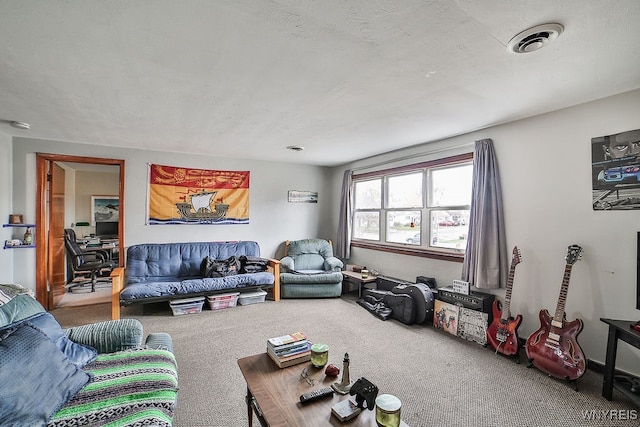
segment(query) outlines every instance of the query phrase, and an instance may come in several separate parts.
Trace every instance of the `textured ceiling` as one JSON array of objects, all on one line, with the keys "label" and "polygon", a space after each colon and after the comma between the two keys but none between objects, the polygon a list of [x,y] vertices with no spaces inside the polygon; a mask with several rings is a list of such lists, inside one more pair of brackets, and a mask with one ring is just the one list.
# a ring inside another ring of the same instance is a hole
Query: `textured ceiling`
[{"label": "textured ceiling", "polygon": [[[447,0],[415,1],[335,0],[135,1],[71,0],[0,0],[0,120],[28,121],[33,128],[26,132],[0,122],[0,132],[16,136],[105,145],[323,165],[333,165],[455,135],[640,88],[640,1],[634,0]],[[530,27],[556,21],[565,27],[564,33],[542,50],[528,54],[509,53],[505,47],[514,35]],[[290,144],[306,147],[301,153],[285,149]]]}]

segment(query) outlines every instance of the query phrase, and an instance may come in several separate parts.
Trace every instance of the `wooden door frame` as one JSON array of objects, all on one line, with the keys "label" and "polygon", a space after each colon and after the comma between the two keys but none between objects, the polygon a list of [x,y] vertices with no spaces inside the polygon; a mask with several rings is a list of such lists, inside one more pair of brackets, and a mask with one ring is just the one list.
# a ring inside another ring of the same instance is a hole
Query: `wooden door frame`
[{"label": "wooden door frame", "polygon": [[[60,162],[83,163],[119,166],[119,188],[118,233],[119,247],[124,248],[124,191],[125,161],[120,159],[102,158],[57,154],[36,153],[36,169],[37,177],[35,238],[36,262],[36,298],[48,311],[54,307],[48,307],[48,276],[47,259],[48,247],[47,230],[44,226],[47,222],[46,194],[47,186],[47,179],[50,162]],[[119,259],[119,263],[123,262],[122,255]]]}]

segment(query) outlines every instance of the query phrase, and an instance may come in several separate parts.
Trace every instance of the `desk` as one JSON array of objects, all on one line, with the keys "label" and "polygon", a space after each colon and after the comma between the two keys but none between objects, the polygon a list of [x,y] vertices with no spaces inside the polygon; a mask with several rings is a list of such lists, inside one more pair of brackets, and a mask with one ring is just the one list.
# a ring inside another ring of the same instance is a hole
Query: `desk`
[{"label": "desk", "polygon": [[[338,394],[304,405],[299,402],[299,395],[320,388],[328,387],[336,381],[336,377],[326,377],[322,369],[313,368],[310,361],[282,369],[278,368],[266,353],[259,354],[239,359],[238,364],[247,384],[247,393],[246,398],[249,427],[253,427],[253,417],[254,411],[262,426],[279,427],[287,427],[301,426],[307,427],[346,426],[352,427],[363,426],[370,427],[376,425],[375,418],[375,410],[364,410],[354,419],[344,423],[331,414],[331,407],[340,401],[352,396]],[[301,370],[306,367],[316,380],[313,388],[300,378]],[[403,421],[400,427],[408,427]]]},{"label": "desk", "polygon": [[348,292],[350,289],[350,285],[353,284],[357,285],[358,293],[358,297],[361,297],[362,290],[364,286],[369,283],[375,283],[377,279],[375,276],[370,275],[366,278],[362,278],[361,273],[348,270],[344,270],[346,271],[342,271],[343,277],[343,292]]},{"label": "desk", "polygon": [[640,395],[630,392],[630,386],[622,382],[615,380],[615,369],[618,340],[621,340],[637,348],[640,348],[640,333],[630,328],[630,325],[636,322],[601,318],[600,320],[609,325],[609,329],[606,356],[604,378],[602,395],[608,400],[612,400],[613,388],[617,389],[636,404],[640,406]]},{"label": "desk", "polygon": [[103,243],[98,246],[89,245],[83,244],[85,245],[80,245],[81,250],[88,253],[95,252],[107,253],[108,258],[110,260],[118,261],[119,257],[119,248],[116,244],[110,243]]}]

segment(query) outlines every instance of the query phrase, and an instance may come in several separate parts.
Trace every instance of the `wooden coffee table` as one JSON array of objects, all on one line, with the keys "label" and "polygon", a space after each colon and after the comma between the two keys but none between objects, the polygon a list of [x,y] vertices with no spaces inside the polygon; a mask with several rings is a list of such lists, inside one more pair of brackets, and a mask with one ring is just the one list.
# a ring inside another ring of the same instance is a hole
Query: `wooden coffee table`
[{"label": "wooden coffee table", "polygon": [[[316,389],[328,387],[334,382],[339,381],[341,377],[325,377],[323,369],[315,369],[309,361],[283,369],[277,367],[266,353],[262,353],[237,360],[247,384],[247,394],[246,398],[249,421],[249,427],[253,427],[253,417],[254,411],[263,426],[278,427],[285,427],[302,426],[306,427],[325,426],[376,426],[375,417],[375,410],[364,410],[355,418],[346,422],[342,422],[331,414],[331,407],[340,401],[353,396],[334,393],[332,397],[328,397],[302,405],[299,401],[300,395]],[[314,379],[314,386],[309,385],[300,375],[304,367]]]}]

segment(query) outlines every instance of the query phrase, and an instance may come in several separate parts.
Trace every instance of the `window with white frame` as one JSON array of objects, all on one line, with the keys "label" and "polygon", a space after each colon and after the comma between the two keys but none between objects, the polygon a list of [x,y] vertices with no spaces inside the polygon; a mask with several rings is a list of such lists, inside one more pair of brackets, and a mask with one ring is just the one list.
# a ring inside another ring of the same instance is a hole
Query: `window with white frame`
[{"label": "window with white frame", "polygon": [[376,172],[364,173],[353,177],[354,193],[353,244],[388,250],[407,250],[411,252],[430,252],[457,255],[463,254],[466,247],[471,199],[472,171],[472,153],[461,156]]}]

